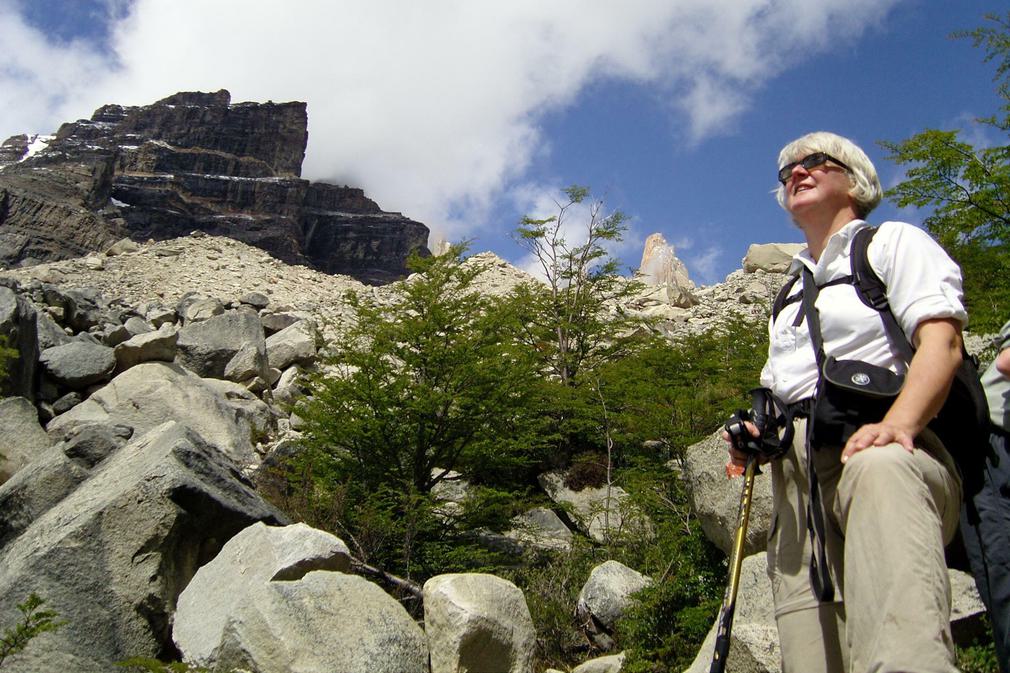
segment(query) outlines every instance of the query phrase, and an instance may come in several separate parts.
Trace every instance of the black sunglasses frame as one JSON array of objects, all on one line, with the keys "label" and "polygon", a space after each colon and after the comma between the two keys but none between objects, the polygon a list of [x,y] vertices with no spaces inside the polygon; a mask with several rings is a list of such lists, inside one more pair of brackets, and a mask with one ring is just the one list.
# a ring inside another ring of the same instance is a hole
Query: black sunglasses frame
[{"label": "black sunglasses frame", "polygon": [[809,171],[830,161],[847,171],[851,173],[851,169],[843,162],[824,152],[814,152],[800,160],[789,163],[778,170],[778,180],[783,184],[787,183],[792,173],[794,168],[798,165],[802,166],[805,170]]}]

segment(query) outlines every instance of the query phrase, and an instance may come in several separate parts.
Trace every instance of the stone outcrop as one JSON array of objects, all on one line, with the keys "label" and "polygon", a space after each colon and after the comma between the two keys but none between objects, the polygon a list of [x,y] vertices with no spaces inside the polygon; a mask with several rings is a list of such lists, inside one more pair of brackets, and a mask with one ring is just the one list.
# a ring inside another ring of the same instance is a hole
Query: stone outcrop
[{"label": "stone outcrop", "polygon": [[609,650],[615,645],[612,637],[616,624],[630,605],[632,595],[652,584],[652,579],[617,561],[609,560],[594,568],[580,592],[575,612],[576,618],[589,639],[600,649]]},{"label": "stone outcrop", "polygon": [[241,532],[227,542],[215,558],[200,569],[179,597],[173,631],[173,640],[187,661],[199,666],[216,667],[225,631],[230,625],[230,620],[251,591],[255,591],[268,582],[297,580],[314,570],[348,571],[351,557],[345,544],[333,535],[299,524],[282,527],[270,527],[257,522]]},{"label": "stone outcrop", "polygon": [[694,283],[690,280],[687,268],[676,256],[674,246],[668,244],[662,234],[656,233],[649,236],[646,240],[638,273],[638,277],[647,284],[664,288],[667,303],[677,307],[686,308],[698,303],[693,295]]},{"label": "stone outcrop", "polygon": [[[727,555],[731,552],[737,523],[742,485],[742,479],[728,479],[726,474],[727,448],[720,429],[709,437],[687,449],[683,466],[685,480],[689,487],[692,509],[698,517],[706,536]],[[745,543],[745,554],[751,554],[764,550],[771,523],[772,500],[770,475],[765,474],[755,479],[749,522]]]},{"label": "stone outcrop", "polygon": [[542,488],[553,501],[564,507],[570,508],[575,521],[583,532],[598,542],[604,542],[617,534],[626,534],[651,535],[652,526],[643,513],[635,509],[628,501],[628,492],[617,486],[587,487],[577,491],[570,489],[565,485],[563,472],[554,471],[540,475],[538,479]]},{"label": "stone outcrop", "polygon": [[306,103],[233,103],[225,90],[212,93],[179,93],[147,106],[105,105],[89,119],[64,124],[38,152],[25,135],[8,139],[0,150],[0,264],[15,266],[78,257],[105,250],[126,236],[138,241],[171,239],[199,231],[232,237],[261,248],[282,261],[309,265],[328,273],[345,273],[372,283],[383,283],[405,275],[405,259],[412,250],[425,250],[428,228],[397,213],[384,212],[359,189],[306,181],[299,177],[307,140]]},{"label": "stone outcrop", "polygon": [[35,407],[29,400],[19,397],[12,397],[0,400],[0,428],[4,428],[0,436],[0,483],[6,481],[10,476],[30,463],[40,453],[52,443],[39,423],[38,413]]},{"label": "stone outcrop", "polygon": [[425,627],[431,658],[431,673],[455,673],[459,671],[481,671],[485,673],[531,673],[536,636],[529,610],[522,592],[512,583],[491,574],[444,574],[428,579],[423,589]]},{"label": "stone outcrop", "polygon": [[[238,467],[182,425],[168,422],[133,440],[90,468],[79,453],[55,445],[38,459],[40,465],[73,463],[77,476],[67,482],[57,502],[38,502],[31,521],[8,527],[21,530],[3,545],[0,566],[0,623],[14,624],[14,606],[32,592],[42,595],[65,623],[60,629],[38,636],[36,645],[4,664],[13,673],[106,673],[116,662],[132,656],[164,656],[169,640],[170,622],[177,596],[199,566],[209,560],[226,540],[258,519],[279,523],[283,517],[260,499],[238,475]],[[26,467],[0,488],[0,498],[23,487],[31,475]],[[65,471],[48,467],[44,472],[57,475]]]},{"label": "stone outcrop", "polygon": [[770,273],[785,273],[788,269],[794,255],[807,246],[803,244],[793,243],[771,243],[767,244],[751,244],[742,262],[742,267],[745,273],[752,273],[759,270]]}]

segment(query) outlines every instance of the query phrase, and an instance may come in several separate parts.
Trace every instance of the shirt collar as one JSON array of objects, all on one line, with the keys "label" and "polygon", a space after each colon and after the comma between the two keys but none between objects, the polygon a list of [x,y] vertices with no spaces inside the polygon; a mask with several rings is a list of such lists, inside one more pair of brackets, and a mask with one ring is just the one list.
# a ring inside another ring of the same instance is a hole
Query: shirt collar
[{"label": "shirt collar", "polygon": [[[850,248],[850,242],[856,232],[870,225],[865,220],[855,219],[845,225],[830,237],[820,259],[820,264],[824,264],[826,259],[838,257],[848,257]],[[804,248],[793,256],[787,273],[791,275],[799,274],[804,266],[814,271],[818,265],[813,259],[809,252],[808,248]]]}]

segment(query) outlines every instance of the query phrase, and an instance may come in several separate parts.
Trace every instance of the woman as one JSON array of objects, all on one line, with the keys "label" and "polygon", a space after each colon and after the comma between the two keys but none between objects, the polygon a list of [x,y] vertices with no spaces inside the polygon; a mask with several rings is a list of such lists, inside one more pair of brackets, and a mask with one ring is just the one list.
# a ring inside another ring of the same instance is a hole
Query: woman
[{"label": "woman", "polygon": [[[903,389],[884,414],[834,443],[817,440],[829,429],[813,424],[814,437],[808,437],[807,418],[798,419],[792,450],[771,466],[775,510],[768,543],[768,559],[785,673],[852,672],[938,673],[956,671],[949,627],[950,591],[943,550],[957,529],[961,484],[949,452],[926,426],[941,408],[961,359],[961,328],[966,321],[959,268],[926,233],[906,223],[884,222],[868,247],[868,263],[886,285],[890,308],[916,351],[908,364],[890,346],[879,313],[860,301],[851,282],[843,282],[850,273],[849,247],[856,232],[870,225],[864,220],[883,196],[874,167],[863,151],[846,138],[818,131],[791,142],[780,152],[778,200],[805,236],[807,247],[793,259],[793,273],[807,269],[819,289],[815,306],[826,356],[866,362],[905,376]],[[771,321],[769,356],[760,379],[779,399],[805,414],[817,389],[820,371],[802,301],[792,301]],[[747,457],[731,448],[731,462],[742,466]],[[802,293],[804,282],[794,284],[792,295]]]}]

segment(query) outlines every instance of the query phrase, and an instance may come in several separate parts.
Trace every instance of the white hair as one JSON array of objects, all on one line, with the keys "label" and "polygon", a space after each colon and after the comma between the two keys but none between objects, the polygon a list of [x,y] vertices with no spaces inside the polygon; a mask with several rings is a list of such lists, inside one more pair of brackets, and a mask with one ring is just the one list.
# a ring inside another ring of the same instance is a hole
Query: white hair
[{"label": "white hair", "polygon": [[[848,166],[851,188],[849,192],[855,202],[858,217],[864,220],[879,203],[884,195],[876,170],[869,158],[862,149],[849,139],[830,132],[819,131],[807,134],[789,143],[781,150],[778,160],[779,168],[816,152],[823,152],[836,158]],[[777,202],[784,208],[786,203],[785,187],[781,182],[776,191]]]}]

